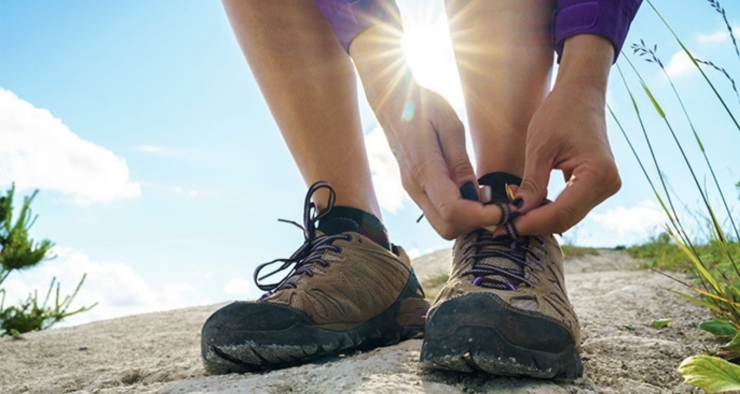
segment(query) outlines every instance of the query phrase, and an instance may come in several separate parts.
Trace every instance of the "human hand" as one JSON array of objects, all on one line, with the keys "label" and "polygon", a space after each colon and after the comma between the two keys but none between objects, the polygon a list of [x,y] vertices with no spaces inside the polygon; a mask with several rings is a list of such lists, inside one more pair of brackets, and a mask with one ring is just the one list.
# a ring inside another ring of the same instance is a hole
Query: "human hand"
[{"label": "human hand", "polygon": [[398,162],[404,187],[414,201],[421,207],[430,223],[443,238],[451,239],[480,227],[498,223],[502,212],[496,207],[484,206],[478,202],[478,184],[465,147],[465,133],[463,125],[448,102],[438,94],[420,86],[412,88],[413,93],[404,96],[405,102],[388,102],[386,106],[376,109],[376,113],[385,132],[390,146]]},{"label": "human hand", "polygon": [[477,179],[466,151],[464,126],[448,102],[438,94],[419,85],[415,80],[404,58],[398,41],[381,29],[370,28],[358,35],[350,46],[350,50],[370,103],[387,137],[390,146],[398,162],[404,187],[411,197],[421,208],[432,226],[443,238],[450,239],[480,227],[498,223],[501,217],[500,207],[482,205],[478,200],[478,188]]},{"label": "human hand", "polygon": [[[613,54],[613,48],[609,42],[597,36],[575,36],[567,40],[556,85],[532,118],[528,128],[524,177],[515,199],[512,203],[512,210],[522,213],[514,221],[515,229],[522,235],[534,235],[564,232],[582,220],[588,212],[620,189],[621,182],[607,137],[604,112],[606,81]],[[551,169],[560,169],[567,183],[564,191],[551,203],[540,206],[547,194],[547,188]]]}]

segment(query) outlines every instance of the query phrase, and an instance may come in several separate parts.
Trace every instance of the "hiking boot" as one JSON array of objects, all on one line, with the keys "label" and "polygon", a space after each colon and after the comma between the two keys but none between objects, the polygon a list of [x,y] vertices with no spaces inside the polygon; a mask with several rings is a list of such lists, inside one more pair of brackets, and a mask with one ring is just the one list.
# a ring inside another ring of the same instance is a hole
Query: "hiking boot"
[{"label": "hiking boot", "polygon": [[517,376],[571,380],[583,375],[583,367],[577,350],[580,343],[580,330],[576,315],[568,299],[564,285],[562,252],[554,236],[518,237],[511,226],[506,226],[510,234],[496,236],[484,228],[457,238],[453,250],[452,272],[448,281],[433,304],[427,316],[420,360],[424,368],[470,372],[483,371],[494,375]]},{"label": "hiking boot", "polygon": [[[305,201],[304,226],[296,225],[304,230],[305,242],[290,258],[276,260],[263,264],[256,269],[254,277],[258,287],[269,292],[260,299],[252,302],[235,302],[218,310],[206,321],[202,330],[202,356],[205,369],[212,374],[253,371],[300,364],[312,359],[356,349],[366,350],[376,347],[394,344],[404,339],[420,336],[423,332],[424,318],[429,306],[411,266],[409,257],[400,247],[392,246],[390,251],[357,232],[347,231],[332,235],[324,234],[316,228],[317,222],[334,206],[334,191],[326,182],[319,182],[310,187]],[[318,215],[311,196],[322,188],[328,189],[330,196],[328,208]],[[285,278],[273,284],[264,284],[260,281],[282,270],[290,270]],[[272,264],[279,264],[278,269],[260,277],[260,271]]]}]

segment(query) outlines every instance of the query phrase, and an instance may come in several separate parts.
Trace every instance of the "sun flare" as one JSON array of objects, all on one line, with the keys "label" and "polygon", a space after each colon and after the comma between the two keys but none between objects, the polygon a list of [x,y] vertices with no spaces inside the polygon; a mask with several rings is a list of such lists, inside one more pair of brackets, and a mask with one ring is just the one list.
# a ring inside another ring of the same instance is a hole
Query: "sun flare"
[{"label": "sun flare", "polygon": [[406,25],[401,41],[404,54],[417,81],[421,84],[443,95],[451,104],[455,108],[460,108],[464,106],[462,92],[446,19],[443,15],[433,23],[421,25],[411,24]]}]

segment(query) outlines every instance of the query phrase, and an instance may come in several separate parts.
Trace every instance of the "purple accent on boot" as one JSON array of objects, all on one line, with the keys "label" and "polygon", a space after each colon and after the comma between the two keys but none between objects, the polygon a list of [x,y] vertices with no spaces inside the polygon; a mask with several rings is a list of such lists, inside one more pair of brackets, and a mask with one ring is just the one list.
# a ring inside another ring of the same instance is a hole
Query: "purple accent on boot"
[{"label": "purple accent on boot", "polygon": [[318,7],[331,24],[335,34],[346,51],[349,52],[349,47],[353,39],[362,31],[381,22],[386,23],[396,28],[400,31],[402,28],[399,11],[394,0],[315,0]]},{"label": "purple accent on boot", "polygon": [[553,24],[552,39],[560,61],[564,47],[565,38],[581,34],[592,34],[599,35],[609,40],[614,47],[615,51],[614,61],[616,61],[623,45],[631,23],[643,0],[557,0],[557,4]]},{"label": "purple accent on boot", "polygon": [[275,293],[273,291],[269,291],[265,293],[258,299],[260,300],[264,299],[270,296]]}]

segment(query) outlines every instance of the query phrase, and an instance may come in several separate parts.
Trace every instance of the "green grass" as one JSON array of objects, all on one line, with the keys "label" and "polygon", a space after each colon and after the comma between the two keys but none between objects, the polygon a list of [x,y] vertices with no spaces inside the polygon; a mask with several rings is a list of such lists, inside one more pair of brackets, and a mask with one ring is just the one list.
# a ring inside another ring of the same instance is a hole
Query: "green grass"
[{"label": "green grass", "polygon": [[440,286],[445,284],[449,278],[448,274],[445,273],[425,280],[422,283],[423,288],[432,288]]},{"label": "green grass", "polygon": [[[667,233],[663,233],[642,244],[629,247],[625,250],[631,257],[643,260],[637,267],[644,269],[655,269],[663,271],[695,272],[695,266],[691,259],[678,246]],[[721,273],[733,269],[724,248],[726,246],[736,261],[740,261],[740,243],[728,240],[724,246],[718,241],[711,241],[706,243],[695,243],[694,245],[697,253],[710,271],[714,271],[715,277],[720,277]]]},{"label": "green grass", "polygon": [[590,247],[584,247],[569,245],[562,245],[561,248],[563,252],[565,258],[573,258],[582,257],[588,255],[599,255],[598,251],[594,248]]},{"label": "green grass", "polygon": [[442,286],[446,283],[450,276],[446,273],[443,273],[425,280],[421,283],[425,293],[425,297],[430,300],[436,299],[438,293]]},{"label": "green grass", "polygon": [[[736,333],[730,342],[715,351],[703,349],[709,353],[690,357],[682,362],[678,370],[687,383],[701,388],[711,393],[740,389],[740,366],[735,364],[740,358],[740,310],[740,226],[735,222],[736,212],[731,208],[723,189],[715,173],[711,152],[717,147],[703,145],[701,132],[716,132],[693,122],[691,114],[701,109],[686,107],[671,77],[657,53],[658,44],[650,45],[641,40],[631,45],[633,53],[658,66],[672,90],[673,98],[679,105],[680,111],[662,106],[665,97],[657,96],[626,55],[622,58],[634,72],[630,82],[618,64],[617,70],[629,95],[639,127],[631,138],[610,106],[609,111],[630,147],[658,202],[666,214],[665,234],[628,249],[631,256],[650,260],[646,267],[662,270],[687,271],[694,273],[695,283],[682,282],[695,294],[672,292],[711,311],[715,317],[712,321],[702,322],[699,327],[715,334],[709,327],[721,326]],[[740,100],[735,81],[725,69],[709,61],[695,57],[650,0],[646,0],[645,5],[653,11],[703,78],[716,100],[715,105],[725,110],[727,130],[740,131],[740,124],[703,68],[708,66],[708,71],[719,71],[730,83],[736,97]],[[702,203],[690,214],[679,212],[674,201],[678,198],[670,189],[663,168],[680,166],[687,170],[683,179],[694,185]],[[670,157],[658,156],[653,148],[653,136],[659,132],[668,132],[675,143],[676,152]],[[684,225],[686,215],[697,216],[706,224],[704,241],[691,235]],[[708,4],[720,15],[729,32],[735,52],[740,61],[740,52],[725,10],[717,0],[707,0]],[[650,155],[639,155],[632,140],[640,132]],[[702,161],[688,159],[690,150],[701,154]],[[649,105],[641,105],[635,94],[643,95]],[[691,135],[695,144],[685,144],[680,141]]]}]

